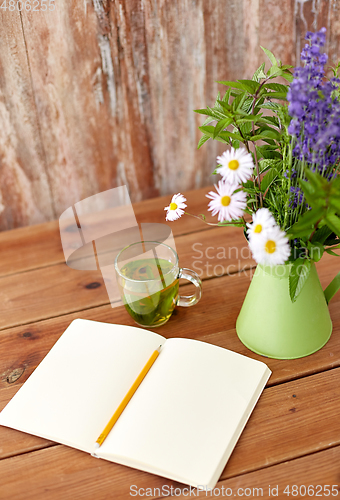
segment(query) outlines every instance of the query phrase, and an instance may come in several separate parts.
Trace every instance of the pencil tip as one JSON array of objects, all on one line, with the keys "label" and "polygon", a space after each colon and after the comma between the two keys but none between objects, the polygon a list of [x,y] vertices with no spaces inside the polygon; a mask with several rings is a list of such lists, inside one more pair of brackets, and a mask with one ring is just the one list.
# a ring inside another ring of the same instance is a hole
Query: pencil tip
[{"label": "pencil tip", "polygon": [[94,449],[97,450],[100,446],[98,442],[96,442],[94,446]]}]

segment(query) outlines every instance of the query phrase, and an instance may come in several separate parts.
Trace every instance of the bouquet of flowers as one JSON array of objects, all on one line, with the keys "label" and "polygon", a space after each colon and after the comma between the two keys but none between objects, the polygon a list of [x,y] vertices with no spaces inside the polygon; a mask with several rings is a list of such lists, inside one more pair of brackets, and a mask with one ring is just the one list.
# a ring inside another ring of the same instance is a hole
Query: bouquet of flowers
[{"label": "bouquet of flowers", "polygon": [[[214,107],[195,111],[208,117],[200,128],[203,133],[197,148],[212,138],[228,145],[228,149],[218,158],[214,174],[220,174],[222,178],[211,192],[206,195],[210,200],[209,209],[218,219],[218,226],[242,226],[256,263],[267,265],[290,264],[289,290],[292,302],[296,300],[309,274],[312,262],[318,261],[325,252],[337,256],[333,249],[340,248],[340,159],[340,80],[337,76],[340,64],[332,69],[332,77],[326,77],[325,67],[328,56],[321,51],[325,43],[326,28],[322,28],[318,33],[307,32],[306,43],[301,55],[304,66],[291,71],[292,66],[284,65],[268,50],[261,47],[270,60],[271,67],[265,72],[265,62],[256,70],[251,80],[221,81],[227,88],[223,98],[218,94]],[[166,208],[166,220],[173,221],[185,214],[186,199],[179,193],[172,197],[171,203]],[[252,222],[246,222],[245,214],[252,216]],[[279,77],[288,84],[274,82]]]}]

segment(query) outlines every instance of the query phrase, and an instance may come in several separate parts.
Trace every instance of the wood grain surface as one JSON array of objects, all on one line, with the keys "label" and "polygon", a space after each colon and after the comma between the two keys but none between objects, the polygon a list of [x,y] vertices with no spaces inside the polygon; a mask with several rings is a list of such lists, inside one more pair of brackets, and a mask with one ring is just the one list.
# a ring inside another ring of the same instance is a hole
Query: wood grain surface
[{"label": "wood grain surface", "polygon": [[39,223],[56,217],[53,209],[51,192],[45,163],[43,146],[40,134],[35,98],[32,87],[32,80],[27,56],[20,15],[17,11],[11,12],[0,9],[0,161],[0,228],[5,229]]},{"label": "wood grain surface", "polygon": [[[339,401],[337,389],[340,379],[340,369],[301,380],[266,389],[255,409],[216,487],[222,487],[226,478],[239,478],[235,483],[249,488],[253,483],[245,476],[254,471],[263,473],[258,485],[265,488],[268,484],[277,485],[268,468],[277,464],[281,464],[314,454],[313,466],[317,463],[320,451],[327,450],[339,457],[340,442]],[[154,488],[174,482],[133,469],[93,458],[87,454],[61,445],[47,447],[0,461],[0,477],[3,491],[11,498],[44,498],[44,491],[49,490],[49,498],[91,498],[95,495],[99,498],[105,498],[109,491],[114,492],[115,498],[129,498],[130,485],[138,485],[138,488]],[[338,484],[338,461],[330,463],[327,471],[322,468],[314,478],[306,473],[300,479],[300,483],[304,484],[303,479],[311,482],[307,484]],[[290,485],[296,484],[291,476],[286,475],[283,479]],[[156,498],[163,495],[152,494],[149,498]],[[324,415],[320,426],[320,414]],[[24,486],[31,486],[27,491]],[[179,489],[184,487],[178,483]]]},{"label": "wood grain surface", "polygon": [[[272,498],[276,492],[268,489],[278,487],[278,498],[286,498],[283,492],[287,485],[302,487],[294,498],[304,498],[303,486],[332,485],[340,492],[340,405],[339,401],[340,369],[340,291],[332,300],[329,307],[334,331],[325,347],[311,356],[295,360],[264,359],[273,373],[217,485],[222,498],[222,487],[233,495],[247,491],[249,497],[255,498],[262,487],[262,498]],[[73,319],[82,318],[111,323],[134,324],[123,307],[111,308],[100,272],[71,270],[64,262],[56,221],[27,228],[18,229],[0,234],[0,351],[0,410],[7,404],[48,352]],[[147,498],[159,498],[172,493],[173,498],[187,498],[184,485],[130,468],[94,458],[82,452],[31,435],[0,427],[0,499],[109,499],[114,498],[125,500],[131,497],[130,486],[153,489]],[[194,219],[184,217],[171,224],[181,265],[202,269],[203,297],[194,308],[177,308],[169,322],[157,331],[166,337],[186,337],[208,342],[263,361],[262,357],[250,351],[239,341],[235,329],[235,323],[254,270],[254,263],[245,253],[245,240],[240,229],[210,227]],[[134,206],[138,222],[164,222],[164,207],[167,197],[138,202]],[[337,258],[327,255],[317,265],[321,283],[324,288],[338,271]],[[185,193],[196,211],[201,214],[206,209],[205,188]],[[182,283],[180,293],[189,294],[192,285]]]},{"label": "wood grain surface", "polygon": [[213,103],[219,89],[218,80],[248,78],[265,58],[259,45],[267,47],[286,63],[298,64],[305,30],[327,26],[327,49],[332,63],[338,59],[340,34],[339,2],[324,0],[152,0],[56,0],[55,12],[0,10],[0,229],[16,228],[58,218],[65,209],[84,198],[116,186],[127,185],[133,202],[163,194],[169,194],[210,184],[217,154],[224,149],[219,142],[209,142],[200,150],[195,149],[201,133],[197,129],[203,119],[192,111]]}]

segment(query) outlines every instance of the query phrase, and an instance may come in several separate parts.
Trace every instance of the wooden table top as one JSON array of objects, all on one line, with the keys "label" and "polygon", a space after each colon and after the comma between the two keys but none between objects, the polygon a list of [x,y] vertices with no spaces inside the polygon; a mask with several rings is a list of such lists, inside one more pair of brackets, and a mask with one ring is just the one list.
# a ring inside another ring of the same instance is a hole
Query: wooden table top
[{"label": "wooden table top", "polygon": [[[190,217],[183,217],[171,224],[181,265],[196,270],[203,280],[203,297],[199,304],[191,308],[177,308],[169,322],[156,331],[166,337],[187,337],[209,342],[266,362],[273,373],[232,454],[217,485],[222,496],[246,496],[252,498],[288,498],[286,486],[290,488],[290,497],[321,496],[340,497],[340,292],[329,303],[334,328],[331,338],[324,348],[312,355],[298,360],[275,360],[261,357],[248,350],[238,339],[235,329],[235,322],[251,279],[255,264],[248,252],[241,229],[210,227]],[[134,324],[123,307],[111,308],[100,271],[75,271],[65,264],[57,221],[45,224],[0,233],[0,410],[4,407],[33,371],[71,322],[77,317],[111,323]],[[181,484],[137,470],[92,457],[80,451],[0,426],[0,499],[97,499],[126,499],[136,497],[158,498],[169,494],[176,498],[191,498],[187,489],[180,495]],[[164,207],[169,203],[169,196],[146,201],[133,205],[138,222],[164,222]],[[326,254],[317,265],[321,283],[325,287],[339,270],[339,261]],[[185,193],[192,213],[206,212],[205,188]]]}]

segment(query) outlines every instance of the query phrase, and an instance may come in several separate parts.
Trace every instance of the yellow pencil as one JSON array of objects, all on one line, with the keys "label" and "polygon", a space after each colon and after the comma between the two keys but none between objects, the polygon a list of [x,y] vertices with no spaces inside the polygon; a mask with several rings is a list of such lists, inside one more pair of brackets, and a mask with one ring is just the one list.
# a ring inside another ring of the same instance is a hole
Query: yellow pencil
[{"label": "yellow pencil", "polygon": [[95,444],[95,449],[98,449],[102,444],[108,435],[120,416],[141,383],[155,361],[159,354],[161,346],[153,352],[148,361],[127,393],[123,400],[98,438]]}]

